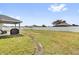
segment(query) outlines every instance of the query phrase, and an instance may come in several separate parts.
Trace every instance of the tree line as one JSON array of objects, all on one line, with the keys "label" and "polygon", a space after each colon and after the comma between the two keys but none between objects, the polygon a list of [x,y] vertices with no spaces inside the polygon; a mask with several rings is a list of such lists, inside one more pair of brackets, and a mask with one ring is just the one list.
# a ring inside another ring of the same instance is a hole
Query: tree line
[{"label": "tree line", "polygon": [[[62,19],[58,19],[52,22],[53,27],[62,27],[75,26],[79,26],[79,25],[73,24],[66,23],[68,22]],[[34,25],[31,26],[34,27],[47,27],[47,26],[43,24],[44,25],[39,26],[34,24]],[[27,27],[29,26],[24,26]]]}]

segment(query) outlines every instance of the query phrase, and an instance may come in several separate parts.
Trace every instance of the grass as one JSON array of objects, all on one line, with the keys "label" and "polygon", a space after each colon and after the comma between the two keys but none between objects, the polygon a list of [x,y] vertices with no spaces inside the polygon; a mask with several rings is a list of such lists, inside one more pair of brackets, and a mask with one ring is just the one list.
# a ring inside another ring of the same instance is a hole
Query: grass
[{"label": "grass", "polygon": [[19,55],[28,54],[28,55],[32,54],[34,50],[33,46],[34,46],[32,42],[28,36],[24,34],[22,35],[17,35],[5,36],[0,38],[0,54],[2,55],[6,54],[7,55],[16,55],[14,54]]},{"label": "grass", "polygon": [[23,31],[22,29],[22,35],[14,35],[10,36],[0,37],[0,54],[12,54],[10,55],[16,54],[16,55],[20,54],[25,55],[23,54],[28,55],[29,55],[33,53],[34,51],[35,46],[30,37],[29,38],[29,34],[34,36],[37,41],[41,43],[43,45],[44,49],[44,54],[46,55],[50,54],[48,55],[53,54],[59,55],[64,54],[70,55],[68,54],[79,54],[79,33],[71,32],[58,32],[48,31],[44,30],[46,31],[42,30],[28,30],[24,29]]},{"label": "grass", "polygon": [[[60,54],[58,55],[63,54],[68,54],[66,55],[71,54],[79,54],[79,33],[69,32],[56,32],[50,31],[36,30],[28,30],[25,32],[29,33],[33,33],[34,37],[40,42],[41,42],[44,47],[44,54]],[[34,35],[34,33],[35,33],[35,34]]]}]

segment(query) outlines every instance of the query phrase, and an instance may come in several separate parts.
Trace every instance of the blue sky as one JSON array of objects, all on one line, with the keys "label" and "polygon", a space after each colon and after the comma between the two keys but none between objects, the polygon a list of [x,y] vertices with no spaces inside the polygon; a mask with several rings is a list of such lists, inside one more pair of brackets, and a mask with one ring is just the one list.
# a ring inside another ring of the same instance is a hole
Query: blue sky
[{"label": "blue sky", "polygon": [[0,3],[0,14],[2,14],[10,16],[21,20],[22,21],[23,21],[22,25],[35,25],[33,24],[40,25],[44,24],[48,26],[49,26],[53,25],[51,23],[57,19],[63,19],[67,21],[68,23],[73,24],[78,24],[79,26],[79,4],[75,3],[57,3],[59,4],[55,3],[34,3],[36,4],[32,3],[24,3],[26,4],[22,3],[15,3],[17,4],[13,3],[8,3],[6,4]]}]

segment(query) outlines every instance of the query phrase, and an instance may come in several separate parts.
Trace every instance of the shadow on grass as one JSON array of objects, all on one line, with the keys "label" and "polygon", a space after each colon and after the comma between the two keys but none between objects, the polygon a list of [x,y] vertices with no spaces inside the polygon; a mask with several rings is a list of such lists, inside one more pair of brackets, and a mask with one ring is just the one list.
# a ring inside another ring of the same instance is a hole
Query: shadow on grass
[{"label": "shadow on grass", "polygon": [[25,35],[19,34],[15,35],[10,35],[0,36],[0,39],[4,39],[16,37],[21,37]]}]

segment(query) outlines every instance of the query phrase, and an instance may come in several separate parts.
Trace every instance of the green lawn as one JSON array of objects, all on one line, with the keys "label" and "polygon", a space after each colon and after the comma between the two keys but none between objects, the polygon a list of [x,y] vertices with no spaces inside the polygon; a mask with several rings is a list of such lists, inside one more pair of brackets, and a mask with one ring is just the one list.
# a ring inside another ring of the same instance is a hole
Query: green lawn
[{"label": "green lawn", "polygon": [[79,54],[79,33],[71,32],[55,32],[51,31],[37,30],[28,30],[24,29],[23,31],[22,29],[21,35],[16,35],[10,36],[0,37],[0,54],[27,54],[25,55],[33,54],[35,46],[30,37],[28,36],[30,35],[34,36],[37,41],[41,43],[43,45],[44,49],[44,53],[45,55],[48,54],[46,55],[50,54],[48,55],[53,54],[60,54],[58,55],[64,54],[68,54],[66,55],[71,54]]},{"label": "green lawn", "polygon": [[13,55],[17,54],[15,55],[24,54],[32,54],[34,50],[34,47],[32,46],[34,46],[30,38],[31,37],[29,37],[25,34],[21,34],[23,35],[19,35],[5,36],[0,38],[0,54],[7,54],[11,55],[9,54]]}]

